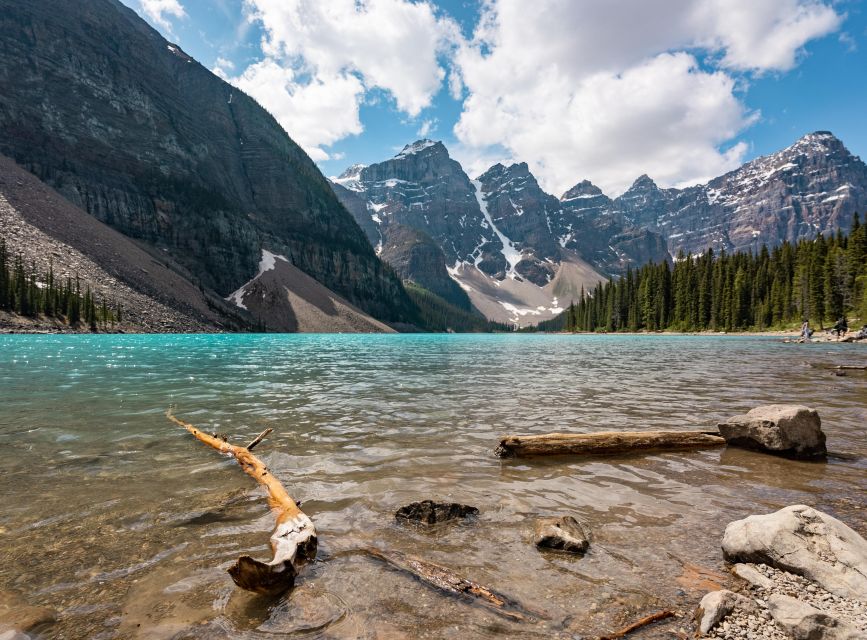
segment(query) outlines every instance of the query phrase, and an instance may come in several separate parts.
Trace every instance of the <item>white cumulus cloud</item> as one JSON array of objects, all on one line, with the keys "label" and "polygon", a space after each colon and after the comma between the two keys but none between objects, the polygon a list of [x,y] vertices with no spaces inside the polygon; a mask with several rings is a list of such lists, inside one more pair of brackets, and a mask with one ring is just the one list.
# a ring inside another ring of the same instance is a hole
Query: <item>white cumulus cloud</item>
[{"label": "white cumulus cloud", "polygon": [[353,74],[319,75],[301,81],[294,70],[269,58],[248,67],[240,76],[229,79],[233,84],[254,98],[274,115],[280,124],[315,161],[327,160],[331,156],[322,148],[350,135],[362,133],[362,125],[359,118],[358,105],[364,90],[362,82]]},{"label": "white cumulus cloud", "polygon": [[328,154],[323,148],[348,135],[360,133],[359,109],[367,92],[378,88],[392,97],[398,110],[414,118],[429,104],[444,81],[445,73],[439,57],[455,43],[458,27],[454,22],[440,15],[431,3],[402,0],[244,0],[249,18],[260,23],[264,32],[262,47],[265,59],[249,67],[237,78],[227,78],[271,110],[290,135],[316,159],[328,159]]},{"label": "white cumulus cloud", "polygon": [[178,0],[139,0],[142,13],[155,24],[171,33],[171,24],[168,17],[182,18],[186,15],[185,10]]},{"label": "white cumulus cloud", "polygon": [[498,146],[505,156],[527,161],[545,187],[559,194],[580,179],[589,178],[611,194],[621,192],[642,172],[666,186],[699,182],[739,165],[745,156],[747,146],[730,142],[759,117],[736,94],[736,83],[746,75],[786,71],[796,65],[806,43],[839,28],[842,18],[829,4],[810,0],[659,0],[644,3],[627,0],[539,0],[530,6],[521,0],[486,0],[472,41],[462,44],[454,61],[461,78],[453,83],[464,90],[463,110],[454,131],[460,143],[458,159],[472,166]]}]

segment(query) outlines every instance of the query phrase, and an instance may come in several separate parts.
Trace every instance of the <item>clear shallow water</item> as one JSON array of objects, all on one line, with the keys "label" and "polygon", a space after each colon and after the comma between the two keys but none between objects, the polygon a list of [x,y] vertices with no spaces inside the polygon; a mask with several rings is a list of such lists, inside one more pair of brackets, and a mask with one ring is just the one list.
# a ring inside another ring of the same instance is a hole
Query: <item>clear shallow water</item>
[{"label": "clear shallow water", "polygon": [[[722,572],[719,542],[727,522],[802,501],[839,516],[864,534],[867,528],[867,378],[861,371],[837,378],[821,367],[834,364],[867,364],[867,351],[860,345],[787,345],[774,338],[631,336],[452,336],[151,335],[145,336],[0,336],[0,591],[16,591],[28,603],[53,608],[58,620],[41,634],[56,638],[481,637],[515,634],[538,638],[603,633],[664,606],[689,612],[707,588],[684,563]],[[796,462],[733,449],[580,459],[499,461],[491,452],[505,433],[706,427],[756,405],[772,402],[799,402],[819,409],[832,454],[827,464]],[[265,558],[272,522],[259,489],[238,468],[167,421],[163,413],[171,403],[183,419],[243,443],[268,426],[275,431],[257,451],[314,520],[320,537],[320,560],[304,573],[292,595],[273,602],[237,590],[224,570],[243,552]],[[351,550],[367,546],[405,551],[444,565],[546,612],[549,619],[521,626],[479,608],[446,597]],[[570,513],[589,523],[595,537],[584,559],[536,552],[531,540],[534,517]],[[392,513],[400,506],[424,498],[455,500],[481,508],[478,520],[424,531],[395,524]]]}]

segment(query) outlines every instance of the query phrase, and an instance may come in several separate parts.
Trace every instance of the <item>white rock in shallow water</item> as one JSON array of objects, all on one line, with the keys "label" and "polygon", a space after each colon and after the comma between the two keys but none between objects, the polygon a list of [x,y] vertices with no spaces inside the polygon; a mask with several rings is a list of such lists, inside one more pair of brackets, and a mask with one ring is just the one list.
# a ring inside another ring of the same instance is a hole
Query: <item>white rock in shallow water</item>
[{"label": "white rock in shallow water", "polygon": [[796,640],[859,640],[865,638],[857,630],[830,613],[813,607],[797,599],[778,594],[772,594],[768,600],[769,610],[776,624]]},{"label": "white rock in shallow water", "polygon": [[824,456],[826,452],[825,436],[821,429],[821,422],[817,412],[807,407],[798,405],[765,405],[753,409],[744,415],[735,416],[718,425],[720,433],[727,443],[736,446],[802,457]]},{"label": "white rock in shallow water", "polygon": [[705,635],[719,623],[732,613],[736,609],[752,613],[756,608],[753,602],[743,596],[727,590],[718,590],[706,594],[701,600],[695,616],[699,626],[700,635]]},{"label": "white rock in shallow water", "polygon": [[730,562],[744,562],[763,563],[807,578],[834,594],[867,602],[867,541],[839,520],[805,505],[793,505],[768,515],[755,515],[730,523],[724,533],[722,547],[725,558]]}]

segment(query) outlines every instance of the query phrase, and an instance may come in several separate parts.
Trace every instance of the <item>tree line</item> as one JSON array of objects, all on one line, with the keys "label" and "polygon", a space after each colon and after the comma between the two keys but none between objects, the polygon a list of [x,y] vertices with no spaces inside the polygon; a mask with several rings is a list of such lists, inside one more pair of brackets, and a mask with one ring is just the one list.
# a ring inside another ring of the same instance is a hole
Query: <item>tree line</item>
[{"label": "tree line", "polygon": [[118,303],[109,305],[105,298],[98,299],[87,285],[83,292],[79,277],[62,279],[55,277],[52,264],[47,272],[39,273],[34,262],[28,268],[20,254],[12,257],[4,239],[0,237],[0,310],[28,317],[46,317],[55,319],[71,326],[83,326],[95,331],[122,320],[122,306]]},{"label": "tree line", "polygon": [[572,304],[560,317],[539,326],[544,330],[603,331],[673,330],[678,331],[734,331],[784,328],[806,320],[821,329],[841,318],[858,317],[867,323],[867,230],[856,213],[848,236],[839,231],[833,235],[792,243],[787,241],[770,250],[764,245],[759,252],[717,253],[710,249],[699,256],[679,254],[673,262],[650,263],[635,270],[629,269],[624,277],[598,284],[592,291],[582,292],[579,302]]}]

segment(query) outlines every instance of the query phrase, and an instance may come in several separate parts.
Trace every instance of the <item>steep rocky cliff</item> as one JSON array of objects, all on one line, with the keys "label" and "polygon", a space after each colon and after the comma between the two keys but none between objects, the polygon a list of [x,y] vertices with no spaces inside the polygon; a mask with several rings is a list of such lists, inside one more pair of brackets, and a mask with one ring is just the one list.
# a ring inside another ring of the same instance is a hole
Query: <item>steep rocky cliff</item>
[{"label": "steep rocky cliff", "polygon": [[[0,236],[5,242],[10,255],[22,258],[24,264],[43,274],[51,270],[58,282],[78,279],[83,289],[89,288],[97,298],[123,308],[123,321],[114,326],[115,330],[152,332],[227,331],[250,330],[254,319],[215,294],[202,290],[181,275],[182,269],[167,256],[150,254],[134,241],[87,214],[6,157],[0,155]],[[37,328],[54,325],[51,321],[41,319],[29,320],[21,317],[0,319],[0,329]]]},{"label": "steep rocky cliff", "polygon": [[384,320],[407,320],[412,314],[412,305],[395,274],[381,263],[357,224],[341,205],[315,165],[267,112],[245,94],[223,82],[115,0],[0,0],[0,149],[87,212],[125,234],[167,252],[202,285],[225,296],[254,275],[263,247],[286,256],[293,264],[362,309]]}]

